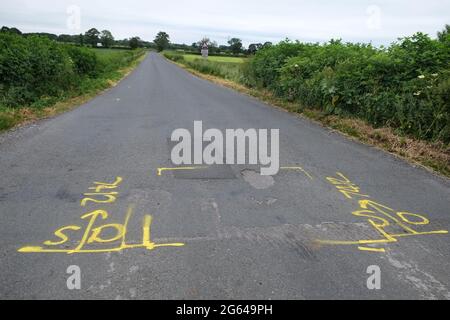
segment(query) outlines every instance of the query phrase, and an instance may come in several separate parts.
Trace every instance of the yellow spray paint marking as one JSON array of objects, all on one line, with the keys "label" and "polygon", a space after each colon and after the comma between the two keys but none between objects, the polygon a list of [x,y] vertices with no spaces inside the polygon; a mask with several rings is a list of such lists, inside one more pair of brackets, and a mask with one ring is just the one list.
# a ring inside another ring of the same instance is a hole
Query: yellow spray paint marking
[{"label": "yellow spray paint marking", "polygon": [[[42,246],[28,246],[17,250],[22,253],[63,253],[68,254],[91,253],[101,253],[118,252],[129,249],[141,249],[152,250],[162,247],[182,247],[185,243],[177,243],[157,244],[152,242],[151,235],[152,216],[148,215],[144,217],[142,233],[142,244],[127,244],[126,238],[128,231],[128,226],[133,214],[134,208],[132,205],[128,210],[123,224],[115,223],[105,223],[109,218],[109,213],[105,210],[96,210],[82,216],[81,220],[88,221],[80,240],[75,248],[71,249],[61,249],[56,247],[67,244],[71,238],[67,233],[79,232],[83,227],[75,225],[62,227],[55,232],[56,241],[50,240],[45,241]],[[85,194],[86,197],[80,202],[82,207],[86,206],[88,202],[99,203],[114,203],[117,199],[118,192],[110,191],[117,189],[124,179],[119,177],[112,183],[94,182],[94,186],[88,189],[95,192]],[[89,247],[95,245],[105,245],[121,242],[121,245],[102,249],[90,249]],[[106,231],[112,231],[113,236],[105,238]],[[104,222],[105,224],[97,226],[99,222]]]},{"label": "yellow spray paint marking", "polygon": [[77,231],[81,230],[81,227],[77,226],[68,226],[58,230],[54,233],[56,237],[60,238],[62,240],[58,242],[47,241],[43,243],[45,244],[43,245],[50,246],[54,246],[61,245],[67,242],[69,239],[64,233],[64,231],[68,230]]},{"label": "yellow spray paint marking", "polygon": [[94,186],[89,188],[89,190],[93,190],[96,192],[88,193],[84,194],[85,198],[81,202],[81,207],[86,207],[88,203],[103,204],[110,204],[115,202],[119,193],[114,191],[106,192],[102,192],[105,190],[112,190],[117,189],[124,179],[118,176],[115,181],[116,182],[111,183],[99,182],[94,182]]},{"label": "yellow spray paint marking", "polygon": [[[396,214],[403,220],[403,221],[412,225],[427,225],[431,222],[429,220],[422,216],[405,212],[400,212]],[[414,222],[406,218],[406,216],[408,216],[416,218],[419,220],[423,220]]]},{"label": "yellow spray paint marking", "polygon": [[[115,202],[119,193],[115,192],[111,192],[113,193],[87,193],[83,195],[87,197],[85,198],[81,201],[81,207],[85,207],[89,201],[90,202],[97,204],[110,204]],[[94,198],[87,198],[89,197],[101,197],[105,200],[101,200]]]},{"label": "yellow spray paint marking", "polygon": [[[164,172],[169,171],[186,171],[201,170],[210,168],[204,166],[202,167],[187,167],[167,168],[158,168],[157,170],[157,174],[158,176],[162,176]],[[280,170],[295,170],[300,171],[306,175],[310,180],[314,180],[314,179],[311,174],[310,174],[305,170],[301,167],[281,167]]]},{"label": "yellow spray paint marking", "polygon": [[352,182],[346,177],[341,173],[337,173],[338,178],[328,177],[327,180],[332,184],[348,199],[353,199],[353,196],[357,196],[367,198],[371,197],[369,195],[365,195],[360,193],[360,188]]},{"label": "yellow spray paint marking", "polygon": [[[402,238],[415,236],[434,235],[441,235],[450,233],[446,230],[430,231],[416,231],[413,227],[430,225],[430,220],[421,215],[407,212],[400,212],[371,200],[369,195],[362,194],[359,187],[353,183],[341,173],[337,173],[338,178],[330,177],[326,179],[335,186],[337,190],[343,194],[348,199],[354,199],[354,197],[367,198],[358,202],[359,206],[361,210],[356,211],[352,213],[354,216],[366,218],[369,223],[382,237],[381,239],[374,239],[351,241],[317,240],[317,243],[325,245],[357,245],[359,250],[371,252],[385,252],[385,249],[377,249],[364,247],[364,245],[382,244],[386,244],[398,242],[398,238]],[[400,234],[390,234],[386,229],[394,225],[399,227],[405,232]]]},{"label": "yellow spray paint marking", "polygon": [[162,176],[164,172],[169,171],[190,171],[197,170],[206,169],[209,167],[181,167],[177,168],[158,168],[157,170],[157,174],[158,176]]},{"label": "yellow spray paint marking", "polygon": [[281,167],[280,170],[295,170],[300,171],[306,175],[310,180],[314,180],[313,176],[310,174],[305,170],[301,167]]},{"label": "yellow spray paint marking", "polygon": [[[80,243],[75,249],[62,249],[52,248],[65,244],[71,239],[63,232],[68,231],[80,231],[82,228],[78,226],[72,226],[64,227],[55,232],[55,235],[61,240],[57,242],[49,241],[44,242],[45,247],[37,246],[29,246],[17,250],[22,253],[60,253],[71,254],[94,253],[99,253],[118,252],[130,249],[145,249],[150,251],[163,247],[181,247],[185,245],[184,243],[170,243],[156,244],[151,239],[151,227],[153,219],[151,215],[146,215],[143,220],[142,237],[142,244],[127,244],[126,239],[128,231],[128,225],[133,213],[134,208],[130,207],[127,213],[124,224],[107,224],[93,228],[99,220],[108,220],[109,214],[103,210],[94,211],[81,217],[81,219],[89,221],[82,236]],[[121,244],[116,247],[101,249],[89,249],[85,247],[88,245],[99,244],[103,245],[120,241],[121,239]],[[107,229],[115,229],[116,235],[109,239],[102,238],[102,233]]]},{"label": "yellow spray paint marking", "polygon": [[111,189],[115,189],[123,182],[123,178],[121,177],[117,177],[115,182],[113,183],[94,182],[95,187],[92,187],[88,189],[91,190],[95,190],[96,194],[97,193],[101,192],[106,189],[108,190]]},{"label": "yellow spray paint marking", "polygon": [[362,251],[372,252],[385,253],[386,251],[385,249],[379,248],[374,248],[362,247],[358,247],[359,250]]}]

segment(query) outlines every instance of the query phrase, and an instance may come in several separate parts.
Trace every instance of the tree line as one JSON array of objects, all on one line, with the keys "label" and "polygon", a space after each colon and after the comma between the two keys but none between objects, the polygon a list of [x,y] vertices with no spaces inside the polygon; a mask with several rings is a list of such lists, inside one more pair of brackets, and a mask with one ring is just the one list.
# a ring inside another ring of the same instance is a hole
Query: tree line
[{"label": "tree line", "polygon": [[191,45],[194,50],[200,50],[205,44],[211,53],[230,53],[236,55],[244,54],[242,55],[250,54],[250,55],[254,54],[259,50],[265,47],[271,46],[273,44],[270,42],[265,42],[264,44],[260,43],[256,43],[250,44],[248,48],[245,48],[241,39],[234,37],[228,40],[227,45],[218,45],[216,41],[212,41],[206,37]]},{"label": "tree line", "polygon": [[228,40],[227,45],[221,45],[207,37],[205,37],[200,40],[189,45],[185,44],[175,44],[170,42],[170,36],[166,32],[160,31],[157,35],[154,41],[155,48],[160,52],[168,49],[175,50],[180,50],[194,52],[200,52],[203,47],[207,46],[210,54],[246,55],[252,55],[264,48],[271,46],[272,42],[258,43],[250,44],[248,48],[245,48],[241,39],[234,37]]},{"label": "tree line", "polygon": [[153,42],[145,41],[136,36],[128,39],[116,40],[111,31],[107,30],[100,31],[96,28],[92,28],[85,32],[77,35],[44,33],[43,32],[33,33],[23,33],[18,29],[14,27],[7,27],[5,26],[0,29],[0,33],[10,33],[23,36],[42,36],[54,41],[65,43],[69,43],[81,46],[87,46],[108,48],[119,47],[128,47],[132,49],[141,48],[152,48],[158,51],[169,50],[183,50],[189,52],[200,52],[203,46],[207,44],[210,54],[239,55],[252,55],[264,48],[272,45],[272,42],[250,44],[248,48],[245,48],[241,39],[234,37],[229,40],[226,45],[218,45],[218,43],[206,37],[190,45],[184,44],[171,43],[169,34],[163,31],[159,32],[156,36]]},{"label": "tree line", "polygon": [[7,33],[19,35],[26,37],[33,36],[39,36],[47,38],[54,41],[65,43],[69,43],[82,46],[102,47],[106,48],[121,47],[128,47],[132,49],[147,47],[145,48],[151,48],[154,44],[143,40],[139,37],[133,37],[128,39],[116,40],[113,35],[109,30],[104,30],[100,31],[96,28],[92,28],[85,32],[77,35],[62,34],[58,35],[50,33],[23,33],[18,29],[14,27],[11,28],[4,26],[0,29],[0,33]]}]

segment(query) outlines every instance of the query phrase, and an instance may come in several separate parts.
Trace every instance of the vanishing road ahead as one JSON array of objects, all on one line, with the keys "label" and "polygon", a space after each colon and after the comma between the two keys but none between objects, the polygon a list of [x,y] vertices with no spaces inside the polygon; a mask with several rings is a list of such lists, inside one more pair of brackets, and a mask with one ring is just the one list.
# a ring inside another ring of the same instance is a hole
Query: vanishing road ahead
[{"label": "vanishing road ahead", "polygon": [[[417,168],[379,150],[357,143],[308,121],[266,105],[246,96],[197,78],[152,52],[134,72],[116,87],[77,109],[57,117],[0,136],[0,298],[57,299],[343,299],[450,299],[450,181]],[[193,129],[194,120],[202,120],[205,127],[222,129],[280,128],[282,171],[272,178],[262,178],[252,166],[224,166],[193,170],[157,170],[172,167],[170,135],[177,128]],[[79,266],[81,270],[81,290],[67,290],[68,266]],[[368,266],[380,266],[382,290],[368,290]]]}]

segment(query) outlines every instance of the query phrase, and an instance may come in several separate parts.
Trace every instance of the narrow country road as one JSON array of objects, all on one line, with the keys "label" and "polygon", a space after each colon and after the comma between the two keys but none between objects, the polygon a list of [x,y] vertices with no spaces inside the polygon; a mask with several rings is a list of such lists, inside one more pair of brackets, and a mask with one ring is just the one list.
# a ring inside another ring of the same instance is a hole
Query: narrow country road
[{"label": "narrow country road", "polygon": [[[152,52],[133,73],[116,87],[81,107],[63,115],[0,136],[0,299],[360,299],[450,299],[450,192],[450,182],[378,150],[349,140],[308,121],[266,105],[248,97],[197,78]],[[273,178],[256,175],[258,168],[250,166],[225,166],[187,170],[157,170],[172,167],[170,135],[177,128],[192,129],[195,120],[202,120],[205,127],[222,129],[280,128],[281,172]],[[82,290],[67,290],[68,266],[80,266]],[[368,290],[368,266],[379,266],[381,273],[381,290]]]}]

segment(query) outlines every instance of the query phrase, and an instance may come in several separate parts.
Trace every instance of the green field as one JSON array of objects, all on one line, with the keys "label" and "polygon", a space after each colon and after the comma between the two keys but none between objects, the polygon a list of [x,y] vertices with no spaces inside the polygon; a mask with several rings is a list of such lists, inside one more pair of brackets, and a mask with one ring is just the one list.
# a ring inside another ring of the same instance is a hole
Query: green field
[{"label": "green field", "polygon": [[[208,61],[218,62],[235,63],[244,63],[246,59],[246,58],[233,57],[215,56],[208,56]],[[197,59],[201,59],[203,58],[199,55],[189,54],[182,54],[185,60],[188,61],[193,61]]]},{"label": "green field", "polygon": [[186,54],[182,52],[172,51],[167,51],[162,54],[167,58],[175,62],[183,64],[193,69],[202,73],[222,77],[222,78],[239,82],[243,74],[242,69],[247,59],[245,58],[233,57],[211,56],[206,59],[202,58],[200,55],[190,54]]}]

